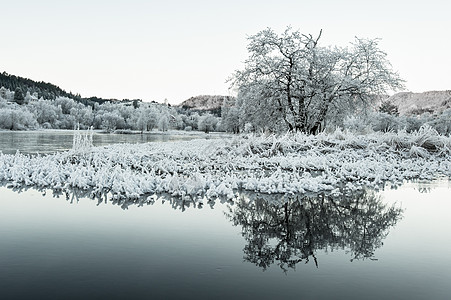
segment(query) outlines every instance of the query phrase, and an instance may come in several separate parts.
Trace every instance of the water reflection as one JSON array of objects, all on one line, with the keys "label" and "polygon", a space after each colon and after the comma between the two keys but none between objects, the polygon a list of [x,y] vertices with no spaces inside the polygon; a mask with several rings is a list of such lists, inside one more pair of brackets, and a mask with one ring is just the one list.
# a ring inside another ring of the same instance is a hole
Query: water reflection
[{"label": "water reflection", "polygon": [[229,206],[229,210],[226,214],[234,226],[242,226],[242,235],[247,243],[244,249],[244,259],[260,267],[264,270],[273,264],[277,264],[285,272],[290,268],[294,269],[298,263],[312,261],[318,268],[318,260],[315,254],[318,250],[332,251],[338,249],[343,249],[349,252],[351,256],[351,261],[355,259],[374,259],[375,250],[381,246],[391,227],[395,226],[402,216],[402,210],[394,206],[386,206],[374,192],[364,192],[338,199],[321,194],[313,197],[299,196],[288,198],[281,203],[266,200],[264,195],[251,200],[243,196],[234,206]]},{"label": "water reflection", "polygon": [[106,190],[101,192],[95,192],[91,190],[77,189],[54,189],[42,188],[34,186],[13,186],[8,184],[8,182],[0,182],[0,187],[5,187],[9,188],[15,192],[21,193],[31,189],[40,192],[44,196],[49,192],[51,192],[54,198],[63,198],[71,204],[77,203],[81,200],[85,200],[89,199],[97,202],[96,205],[107,204],[117,206],[124,210],[128,210],[132,206],[142,207],[148,205],[152,205],[158,202],[169,204],[174,210],[181,210],[182,212],[188,209],[193,208],[202,209],[206,204],[209,208],[213,209],[216,203],[227,203],[231,204],[235,201],[224,198],[219,198],[209,199],[204,196],[193,197],[189,196],[181,197],[176,197],[169,194],[156,194],[144,196],[137,198],[127,198],[121,195],[115,195]]},{"label": "water reflection", "polygon": [[[319,263],[316,254],[320,250],[324,251],[345,250],[350,256],[352,261],[356,259],[368,259],[375,260],[375,251],[383,245],[383,240],[402,217],[402,209],[394,205],[390,206],[384,203],[374,191],[362,191],[352,195],[343,196],[339,198],[325,195],[324,193],[312,196],[299,195],[293,196],[284,195],[240,194],[234,199],[230,200],[218,198],[210,199],[204,197],[194,198],[188,197],[182,198],[169,195],[154,195],[132,199],[114,196],[107,192],[101,193],[95,193],[89,190],[52,190],[53,197],[63,198],[72,204],[88,198],[97,202],[97,206],[108,203],[118,206],[125,211],[131,206],[139,206],[152,205],[158,202],[169,204],[173,209],[183,211],[187,209],[201,209],[205,206],[213,209],[216,203],[226,204],[225,217],[235,226],[240,226],[242,235],[247,243],[243,250],[245,261],[251,262],[264,270],[274,264],[278,265],[284,272],[295,268],[297,264],[301,262],[308,263],[312,261],[317,267]],[[31,188],[24,186],[11,188],[18,193]],[[48,193],[46,189],[36,189],[44,195]]]}]

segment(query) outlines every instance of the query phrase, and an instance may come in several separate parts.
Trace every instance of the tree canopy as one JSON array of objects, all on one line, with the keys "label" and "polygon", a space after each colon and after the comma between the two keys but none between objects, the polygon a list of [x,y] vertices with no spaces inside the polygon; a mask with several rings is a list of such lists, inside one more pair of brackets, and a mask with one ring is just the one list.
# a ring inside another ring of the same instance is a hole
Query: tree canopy
[{"label": "tree canopy", "polygon": [[269,28],[249,37],[248,48],[249,55],[243,70],[236,71],[232,78],[232,86],[238,89],[238,102],[245,122],[251,123],[254,127],[273,130],[281,129],[311,133],[315,133],[325,127],[325,122],[335,114],[346,112],[369,104],[374,100],[376,95],[386,95],[388,91],[400,89],[403,85],[403,81],[393,69],[384,52],[378,48],[378,39],[357,39],[348,47],[320,47],[319,42],[322,32],[316,36],[303,34],[288,27],[280,36]]}]

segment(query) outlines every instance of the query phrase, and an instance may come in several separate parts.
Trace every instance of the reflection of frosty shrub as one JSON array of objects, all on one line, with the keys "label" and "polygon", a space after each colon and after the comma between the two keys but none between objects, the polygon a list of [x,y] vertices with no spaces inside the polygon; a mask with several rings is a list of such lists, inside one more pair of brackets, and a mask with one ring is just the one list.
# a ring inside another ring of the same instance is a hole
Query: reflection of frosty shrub
[{"label": "reflection of frosty shrub", "polygon": [[242,227],[242,234],[248,243],[244,249],[244,259],[264,269],[268,268],[271,264],[276,264],[285,271],[289,268],[293,268],[301,261],[307,262],[312,258],[318,267],[316,254],[318,250],[330,251],[342,249],[350,252],[352,259],[373,259],[375,250],[380,247],[390,228],[394,226],[401,217],[402,210],[393,206],[389,207],[372,193],[363,192],[356,195],[336,199],[322,195],[314,197],[293,198],[282,204],[267,201],[262,197],[254,201],[250,201],[243,198],[234,206],[230,207],[227,215],[234,225]]}]

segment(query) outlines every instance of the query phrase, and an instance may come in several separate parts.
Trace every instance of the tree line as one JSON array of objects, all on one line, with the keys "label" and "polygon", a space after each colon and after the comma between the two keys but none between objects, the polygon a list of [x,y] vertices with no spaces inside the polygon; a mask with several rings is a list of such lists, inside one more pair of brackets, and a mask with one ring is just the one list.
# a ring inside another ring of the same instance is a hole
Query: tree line
[{"label": "tree line", "polygon": [[72,129],[76,127],[100,129],[109,132],[120,130],[151,131],[155,129],[166,131],[170,129],[183,130],[198,130],[206,132],[215,131],[222,131],[221,118],[208,113],[200,113],[154,102],[120,101],[106,101],[100,104],[96,102],[88,106],[69,97],[57,97],[53,99],[36,98],[29,93],[21,100],[17,101],[17,93],[1,86],[0,91],[0,129],[18,130],[49,129]]},{"label": "tree line", "polygon": [[[0,129],[17,130],[30,130],[42,128],[57,129],[72,129],[79,124],[80,128],[90,128],[100,129],[110,132],[117,130],[138,130],[143,132],[157,129],[163,131],[171,129],[191,131],[196,130],[207,132],[216,131],[224,131],[232,133],[253,132],[263,132],[269,128],[262,119],[261,126],[253,122],[255,118],[249,118],[246,110],[239,106],[239,99],[231,97],[225,97],[217,115],[210,112],[196,111],[188,108],[167,106],[163,104],[131,101],[127,102],[106,102],[87,105],[67,97],[59,97],[53,99],[36,98],[27,93],[21,102],[13,99],[17,98],[16,92],[0,87]],[[416,114],[400,116],[395,105],[383,101],[376,109],[350,114],[339,114],[329,117],[327,130],[334,130],[338,127],[360,133],[367,133],[373,131],[380,131],[384,132],[405,130],[411,132],[418,130],[421,126],[428,125],[434,128],[441,134],[451,135],[451,108],[439,113],[420,111]],[[284,132],[281,128],[273,127],[271,132]]]},{"label": "tree line", "polygon": [[114,102],[118,101],[127,102],[131,101],[140,102],[143,100],[139,99],[133,100],[125,99],[121,100],[113,99],[105,99],[97,97],[81,97],[80,93],[75,94],[71,92],[67,92],[58,86],[53,84],[41,81],[34,81],[34,80],[2,72],[0,75],[0,87],[4,87],[4,88],[15,92],[15,99],[19,102],[25,98],[26,94],[29,94],[36,98],[40,98],[53,100],[59,97],[65,97],[70,98],[77,102],[92,106],[96,103]]}]

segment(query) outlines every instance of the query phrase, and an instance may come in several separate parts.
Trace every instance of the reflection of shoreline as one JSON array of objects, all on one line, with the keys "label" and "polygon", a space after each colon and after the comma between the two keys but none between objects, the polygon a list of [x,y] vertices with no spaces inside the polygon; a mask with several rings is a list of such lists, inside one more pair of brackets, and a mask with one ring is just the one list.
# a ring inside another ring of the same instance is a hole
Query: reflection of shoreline
[{"label": "reflection of shoreline", "polygon": [[351,256],[351,261],[361,259],[374,259],[375,250],[381,247],[383,239],[388,235],[389,231],[402,217],[402,210],[394,206],[388,206],[373,192],[362,191],[350,196],[336,198],[319,194],[315,197],[299,196],[294,196],[283,203],[268,202],[262,197],[253,200],[243,197],[233,206],[229,206],[229,212],[225,213],[234,226],[242,226],[242,235],[247,243],[244,249],[244,259],[260,267],[264,270],[274,263],[286,272],[290,268],[294,269],[299,262],[307,263],[312,259],[318,268],[318,263],[316,255],[318,250],[331,251],[341,249],[349,251]]},{"label": "reflection of shoreline", "polygon": [[99,192],[94,192],[93,190],[75,189],[65,189],[67,190],[58,189],[42,188],[34,186],[27,186],[23,185],[19,186],[13,186],[8,182],[0,182],[0,187],[8,188],[17,193],[21,193],[30,190],[34,190],[40,192],[44,197],[48,192],[52,192],[53,198],[63,198],[71,204],[75,204],[81,201],[97,201],[96,206],[99,206],[103,204],[107,205],[108,204],[120,207],[121,209],[126,210],[131,206],[142,207],[148,205],[152,205],[158,202],[167,203],[175,210],[179,210],[184,211],[191,208],[200,209],[206,205],[213,209],[216,202],[223,203],[232,203],[234,202],[223,197],[216,197],[213,199],[208,199],[204,196],[199,196],[194,198],[190,196],[180,197],[171,195],[166,193],[160,194],[146,195],[136,198],[130,198],[118,197],[110,192],[109,191]]},{"label": "reflection of shoreline", "polygon": [[[202,208],[206,205],[213,209],[215,202],[232,204],[244,197],[249,200],[255,201],[259,201],[263,198],[267,202],[276,205],[280,205],[290,201],[295,197],[304,197],[313,198],[322,195],[329,198],[338,199],[345,197],[350,194],[342,192],[338,195],[333,195],[322,192],[317,193],[311,192],[307,192],[299,195],[275,193],[271,194],[259,193],[243,190],[239,191],[231,198],[216,195],[209,198],[206,194],[193,196],[189,195],[182,196],[172,195],[168,193],[152,194],[143,195],[139,197],[129,198],[114,194],[110,191],[105,190],[101,192],[95,191],[92,189],[80,189],[76,188],[64,189],[59,188],[53,189],[46,187],[19,185],[14,185],[7,181],[0,181],[0,188],[4,187],[19,193],[29,190],[34,190],[40,192],[44,195],[51,191],[54,198],[64,197],[70,203],[76,203],[83,199],[92,201],[97,200],[97,206],[109,203],[120,207],[125,210],[130,206],[138,206],[151,205],[159,201],[163,203],[168,202],[173,209],[185,211],[190,208]],[[446,185],[451,189],[451,180],[444,178],[436,180],[430,181],[410,180],[405,182],[402,186],[409,186],[421,193],[428,193],[436,187]],[[377,192],[384,191],[377,189],[368,189]],[[355,191],[354,193],[362,193],[362,191]]]}]

